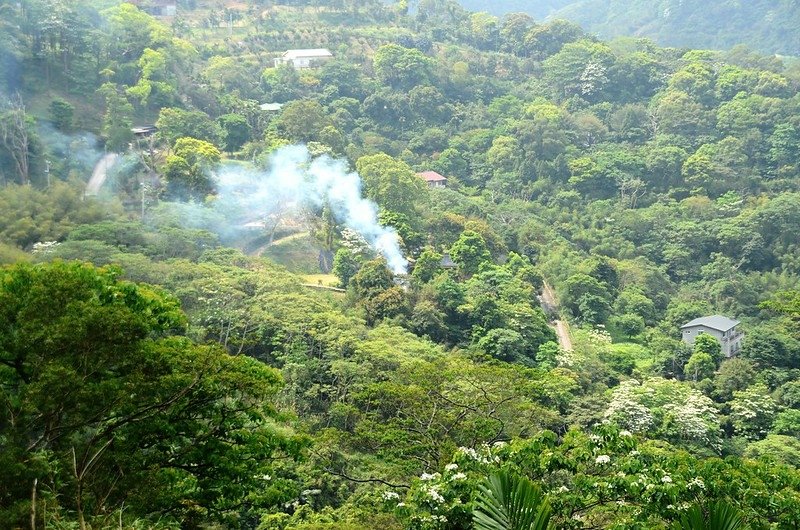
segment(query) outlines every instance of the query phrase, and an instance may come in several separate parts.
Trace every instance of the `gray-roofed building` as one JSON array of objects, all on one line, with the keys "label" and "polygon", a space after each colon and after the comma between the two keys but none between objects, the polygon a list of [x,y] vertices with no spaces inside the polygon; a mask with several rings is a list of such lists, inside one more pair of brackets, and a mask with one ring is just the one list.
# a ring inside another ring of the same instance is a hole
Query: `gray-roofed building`
[{"label": "gray-roofed building", "polygon": [[447,270],[457,268],[457,264],[453,261],[449,253],[444,253],[442,259],[440,262],[440,267]]},{"label": "gray-roofed building", "polygon": [[720,342],[722,348],[722,352],[727,358],[735,355],[740,351],[742,340],[744,336],[737,328],[740,322],[721,315],[713,315],[704,317],[697,318],[681,326],[682,338],[686,344],[693,345],[697,336],[702,333],[706,333],[714,337]]}]

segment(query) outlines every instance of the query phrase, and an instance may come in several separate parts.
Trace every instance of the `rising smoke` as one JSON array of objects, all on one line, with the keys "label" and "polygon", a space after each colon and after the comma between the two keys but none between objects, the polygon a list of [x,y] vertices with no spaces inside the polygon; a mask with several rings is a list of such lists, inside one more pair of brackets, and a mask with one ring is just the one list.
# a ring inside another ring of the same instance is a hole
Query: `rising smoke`
[{"label": "rising smoke", "polygon": [[304,145],[282,147],[273,153],[266,171],[257,171],[240,166],[228,165],[221,168],[217,176],[218,197],[213,207],[227,218],[263,218],[278,211],[295,210],[310,207],[321,208],[327,204],[338,222],[360,234],[372,248],[385,258],[390,269],[396,274],[405,274],[408,264],[401,251],[397,232],[393,228],[382,226],[378,221],[377,204],[361,196],[362,181],[358,174],[349,170],[346,161],[325,156],[313,157]]}]

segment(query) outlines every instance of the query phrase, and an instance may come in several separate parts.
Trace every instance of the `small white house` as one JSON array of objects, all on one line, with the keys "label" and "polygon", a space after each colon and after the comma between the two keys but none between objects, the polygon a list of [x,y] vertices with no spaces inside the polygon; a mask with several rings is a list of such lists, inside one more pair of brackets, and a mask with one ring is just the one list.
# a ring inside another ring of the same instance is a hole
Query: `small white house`
[{"label": "small white house", "polygon": [[324,62],[333,58],[333,54],[327,49],[299,49],[295,50],[289,50],[279,57],[274,60],[275,68],[285,64],[289,64],[296,68],[309,68],[314,67]]},{"label": "small white house", "polygon": [[283,108],[284,104],[280,103],[264,103],[259,106],[260,110],[267,112],[278,112]]},{"label": "small white house", "polygon": [[683,342],[689,345],[693,345],[697,336],[703,333],[709,334],[715,338],[720,342],[723,354],[727,357],[735,356],[740,351],[742,342],[744,336],[742,332],[737,329],[740,322],[721,315],[713,315],[695,319],[681,326],[682,336]]}]

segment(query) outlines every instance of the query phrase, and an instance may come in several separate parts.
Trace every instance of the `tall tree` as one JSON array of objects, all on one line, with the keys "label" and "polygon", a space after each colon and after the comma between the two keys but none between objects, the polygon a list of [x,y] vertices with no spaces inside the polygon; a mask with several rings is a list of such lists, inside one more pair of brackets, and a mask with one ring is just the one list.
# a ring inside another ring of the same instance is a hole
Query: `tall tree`
[{"label": "tall tree", "polygon": [[0,270],[0,455],[4,478],[0,483],[0,527],[21,527],[30,512],[34,525],[41,524],[44,501],[49,512],[73,511],[82,529],[92,525],[93,518],[123,507],[140,516],[170,512],[190,526],[209,520],[224,520],[239,511],[243,502],[260,504],[278,502],[278,497],[254,497],[249,494],[263,483],[262,475],[277,473],[273,456],[296,454],[297,445],[275,428],[276,413],[270,404],[282,380],[276,371],[250,358],[229,356],[218,346],[199,346],[177,335],[187,324],[176,300],[152,288],[118,280],[119,270],[99,269],[81,263],[21,266]]}]

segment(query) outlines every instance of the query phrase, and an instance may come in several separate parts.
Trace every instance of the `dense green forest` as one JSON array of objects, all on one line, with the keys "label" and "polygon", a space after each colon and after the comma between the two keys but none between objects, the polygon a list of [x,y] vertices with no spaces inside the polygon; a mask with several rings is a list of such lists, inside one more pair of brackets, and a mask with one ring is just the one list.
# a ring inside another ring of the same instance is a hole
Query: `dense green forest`
[{"label": "dense green forest", "polygon": [[[499,17],[466,11],[454,2],[182,1],[175,16],[160,17],[160,2],[26,0],[0,3],[0,404],[0,528],[171,528],[315,530],[397,530],[642,528],[796,528],[800,522],[800,74],[782,60],[740,47],[718,52],[659,47],[645,38],[599,40],[569,22],[539,23],[521,13]],[[742,350],[729,357],[710,334],[685,344],[680,326],[695,318],[717,314],[741,320]],[[308,69],[280,63],[286,49],[330,50]],[[430,187],[417,173],[434,170],[447,178],[446,186]]]},{"label": "dense green forest", "polygon": [[557,10],[570,4],[570,0],[506,0],[488,3],[477,0],[459,0],[459,4],[468,10],[473,12],[486,11],[494,15],[501,16],[511,13],[515,13],[519,12],[526,13],[538,19],[544,19]]},{"label": "dense green forest", "polygon": [[745,45],[764,53],[775,53],[795,57],[800,55],[800,38],[796,31],[800,18],[800,9],[795,2],[779,2],[772,0],[749,0],[745,2],[725,0],[694,2],[679,0],[552,0],[548,1],[528,0],[481,2],[474,0],[460,0],[461,5],[472,11],[487,11],[499,16],[515,12],[526,12],[538,20],[562,18],[578,24],[590,32],[603,38],[623,36],[636,36],[650,38],[660,45],[712,49],[728,49],[737,45]]},{"label": "dense green forest", "polygon": [[800,19],[800,9],[796,3],[765,0],[753,0],[746,2],[721,1],[701,2],[631,0],[622,2],[611,2],[607,0],[585,0],[572,3],[557,11],[554,16],[568,18],[603,36],[637,35],[651,38],[663,45],[725,49],[742,43],[765,53],[776,53],[791,56],[800,56],[800,39],[795,30]]}]

